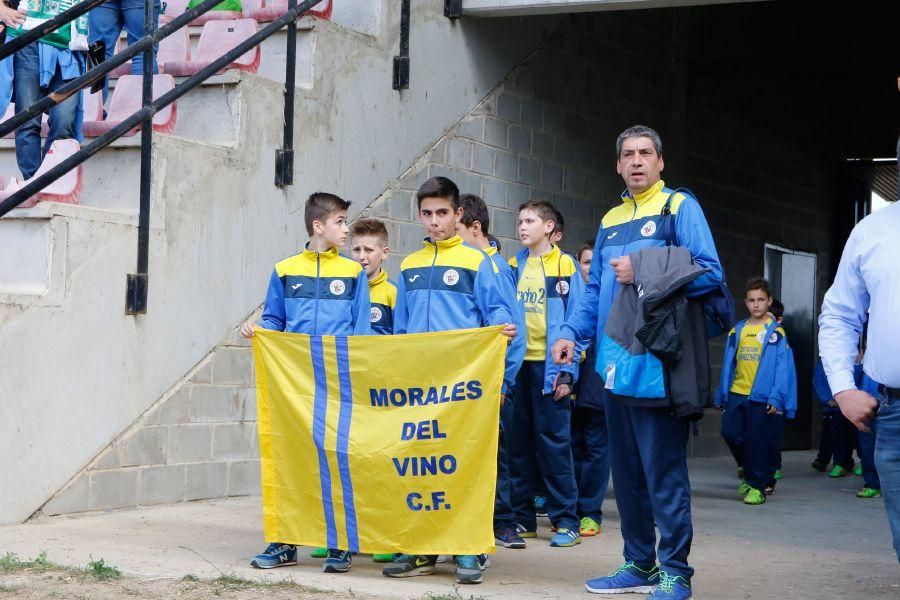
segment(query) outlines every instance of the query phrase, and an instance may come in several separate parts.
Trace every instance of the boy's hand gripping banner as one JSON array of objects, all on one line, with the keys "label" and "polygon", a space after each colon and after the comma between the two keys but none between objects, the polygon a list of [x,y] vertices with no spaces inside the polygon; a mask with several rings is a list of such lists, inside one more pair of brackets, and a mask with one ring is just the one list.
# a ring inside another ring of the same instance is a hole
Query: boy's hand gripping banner
[{"label": "boy's hand gripping banner", "polygon": [[257,330],[253,343],[256,373],[265,540],[269,541],[370,553],[449,554],[478,554],[495,548],[492,521],[495,490],[499,408],[506,342],[498,327],[398,336],[312,336]]}]

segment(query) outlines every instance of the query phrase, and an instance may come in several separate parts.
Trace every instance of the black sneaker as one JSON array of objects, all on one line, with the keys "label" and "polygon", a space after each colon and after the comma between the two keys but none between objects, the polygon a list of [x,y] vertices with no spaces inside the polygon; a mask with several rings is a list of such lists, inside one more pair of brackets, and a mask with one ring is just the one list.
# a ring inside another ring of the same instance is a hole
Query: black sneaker
[{"label": "black sneaker", "polygon": [[494,532],[495,536],[495,545],[513,549],[522,549],[526,548],[526,543],[525,541],[514,528],[502,526],[495,528]]},{"label": "black sneaker", "polygon": [[431,555],[407,555],[405,554],[398,557],[391,563],[387,565],[383,568],[383,575],[389,577],[409,577],[423,575],[428,575],[434,573],[437,556]]}]

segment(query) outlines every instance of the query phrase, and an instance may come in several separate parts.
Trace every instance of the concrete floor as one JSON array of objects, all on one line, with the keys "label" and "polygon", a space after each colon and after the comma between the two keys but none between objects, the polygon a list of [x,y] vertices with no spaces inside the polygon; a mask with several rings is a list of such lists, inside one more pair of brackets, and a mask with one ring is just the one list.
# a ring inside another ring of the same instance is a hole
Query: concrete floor
[{"label": "concrete floor", "polygon": [[[745,507],[737,497],[733,462],[725,458],[691,460],[695,535],[691,560],[697,571],[694,581],[695,599],[765,599],[900,598],[900,568],[893,550],[882,500],[859,500],[853,495],[863,482],[854,476],[833,481],[809,468],[812,453],[785,453],[785,476],[771,500],[761,507]],[[31,557],[45,549],[53,562],[84,566],[92,555],[118,567],[127,574],[148,578],[195,576],[216,577],[220,571],[249,578],[289,579],[316,588],[416,599],[428,593],[455,594],[451,564],[444,564],[437,575],[392,581],[381,576],[379,567],[365,557],[358,557],[349,575],[321,574],[319,561],[302,552],[300,565],[262,573],[247,566],[250,556],[263,547],[259,497],[163,506],[146,509],[42,519],[15,526],[0,527],[0,551]],[[603,534],[571,549],[549,548],[546,525],[525,551],[499,549],[482,585],[458,589],[463,598],[586,598],[583,579],[605,573],[621,563],[621,539],[615,502],[607,499]]]}]

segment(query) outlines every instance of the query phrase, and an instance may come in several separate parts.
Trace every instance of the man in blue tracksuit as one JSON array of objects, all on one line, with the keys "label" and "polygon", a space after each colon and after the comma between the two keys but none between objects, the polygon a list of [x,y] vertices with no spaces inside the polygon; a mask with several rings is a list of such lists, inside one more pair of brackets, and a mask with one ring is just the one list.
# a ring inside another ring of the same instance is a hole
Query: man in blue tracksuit
[{"label": "man in blue tracksuit", "polygon": [[[598,593],[653,592],[653,598],[673,598],[684,600],[691,597],[690,580],[694,571],[687,563],[692,537],[689,484],[686,455],[689,426],[686,420],[676,418],[668,409],[634,406],[628,398],[608,395],[604,403],[608,426],[611,469],[623,535],[625,564],[608,576],[587,581],[587,590]],[[659,177],[664,166],[659,135],[649,127],[635,126],[621,133],[617,140],[617,172],[624,178],[627,189],[622,195],[622,203],[605,214],[596,238],[589,282],[575,313],[568,318],[552,350],[555,361],[568,362],[575,358],[575,341],[602,335],[617,289],[633,283],[633,271],[628,254],[649,247],[662,247],[673,241],[689,250],[697,266],[710,270],[686,286],[688,296],[700,296],[716,289],[724,277],[710,230],[697,199],[686,193],[673,194],[670,205],[672,217],[662,215],[672,192]],[[663,219],[674,218],[675,240],[667,240]],[[654,525],[658,526],[660,537],[658,553]]]}]

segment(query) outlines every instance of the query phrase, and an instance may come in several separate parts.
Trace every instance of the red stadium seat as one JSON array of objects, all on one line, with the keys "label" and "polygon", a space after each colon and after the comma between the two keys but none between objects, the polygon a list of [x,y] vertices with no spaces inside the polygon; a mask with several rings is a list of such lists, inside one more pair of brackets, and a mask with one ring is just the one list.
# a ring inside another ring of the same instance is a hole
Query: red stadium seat
[{"label": "red stadium seat", "polygon": [[[83,125],[83,134],[87,137],[97,137],[110,130],[132,114],[140,109],[142,105],[142,75],[128,75],[120,78],[113,92],[107,117],[104,121],[85,121]],[[176,105],[173,103],[159,111],[153,118],[153,130],[162,133],[171,133],[175,126],[177,114]],[[154,75],[153,94],[155,99],[174,88],[174,78],[168,74]],[[124,135],[134,135],[138,127]]]},{"label": "red stadium seat", "polygon": [[171,62],[181,62],[190,61],[191,55],[191,50],[190,35],[187,28],[182,28],[161,41],[158,48],[157,55],[158,68],[160,73],[165,73],[165,64]]},{"label": "red stadium seat", "polygon": [[[79,165],[45,188],[40,192],[18,206],[22,208],[31,208],[39,201],[45,201],[77,204],[83,185],[83,167]],[[76,139],[65,139],[54,142],[32,179],[39,177],[75,153],[80,149],[80,145]],[[0,194],[0,200],[4,199],[27,184],[30,180],[23,182],[16,178],[12,178],[7,186]]]},{"label": "red stadium seat", "polygon": [[[165,67],[166,73],[176,76],[188,76],[196,73],[216,59],[254,34],[258,31],[258,23],[252,19],[239,19],[230,21],[213,21],[206,23],[203,27],[198,45],[197,56],[190,61],[176,62],[168,62]],[[256,47],[236,59],[226,69],[237,69],[254,73],[258,70],[261,56],[260,47]]]}]

